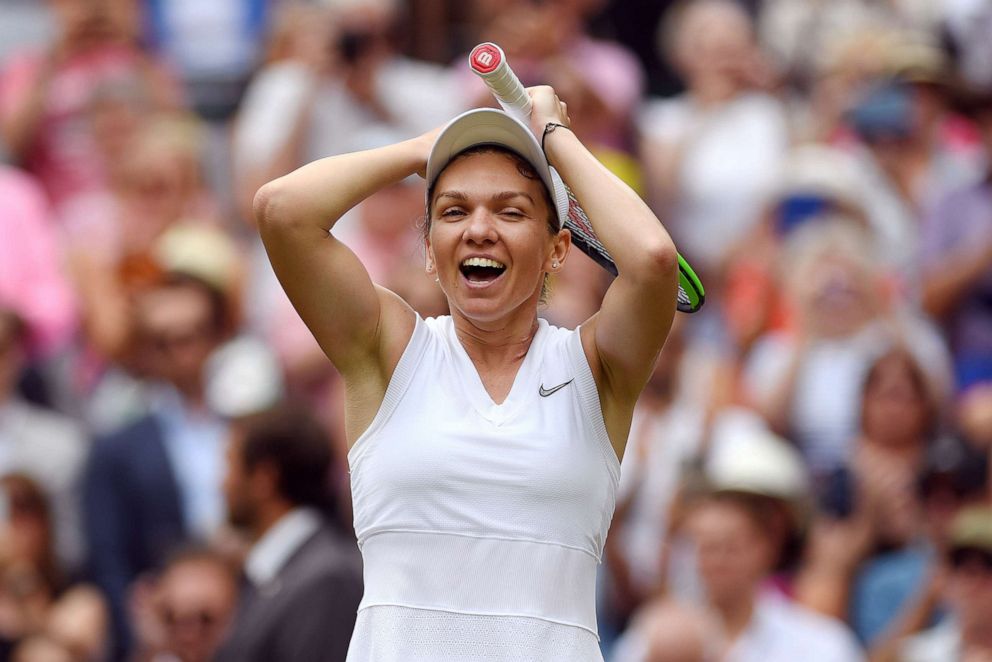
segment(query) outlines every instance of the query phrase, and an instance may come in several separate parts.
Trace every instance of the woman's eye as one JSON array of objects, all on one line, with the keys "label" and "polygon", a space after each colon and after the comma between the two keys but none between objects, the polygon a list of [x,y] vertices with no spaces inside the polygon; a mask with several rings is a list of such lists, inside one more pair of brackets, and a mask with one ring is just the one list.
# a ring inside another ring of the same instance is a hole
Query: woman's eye
[{"label": "woman's eye", "polygon": [[465,213],[461,208],[453,207],[443,210],[440,216],[443,218],[451,218],[461,216]]},{"label": "woman's eye", "polygon": [[501,211],[500,215],[513,217],[514,218],[521,218],[525,216],[525,215],[521,210],[513,208],[508,208]]}]

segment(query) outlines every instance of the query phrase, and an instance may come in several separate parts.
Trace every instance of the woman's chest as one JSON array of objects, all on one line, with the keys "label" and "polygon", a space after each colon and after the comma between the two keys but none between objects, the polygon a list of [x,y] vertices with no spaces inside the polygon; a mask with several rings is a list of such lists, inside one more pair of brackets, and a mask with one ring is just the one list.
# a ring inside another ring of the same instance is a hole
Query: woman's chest
[{"label": "woman's chest", "polygon": [[557,522],[578,535],[575,545],[597,537],[603,516],[607,522],[613,510],[615,484],[600,444],[586,424],[566,386],[553,396],[541,397],[536,386],[532,401],[506,412],[481,412],[462,394],[445,393],[439,388],[430,406],[397,408],[352,472],[352,486],[356,515],[356,527],[360,534],[368,528],[427,528],[485,535],[496,528],[504,535],[532,538],[541,537],[546,522]]}]

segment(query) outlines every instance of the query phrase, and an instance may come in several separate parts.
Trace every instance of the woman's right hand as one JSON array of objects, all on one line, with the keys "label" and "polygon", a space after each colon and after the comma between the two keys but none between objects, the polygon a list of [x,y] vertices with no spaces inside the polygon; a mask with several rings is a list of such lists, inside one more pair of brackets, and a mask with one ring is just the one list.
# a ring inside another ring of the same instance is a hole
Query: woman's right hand
[{"label": "woman's right hand", "polygon": [[419,176],[426,179],[426,169],[429,156],[438,136],[444,127],[440,126],[410,140],[421,159],[416,171]]}]

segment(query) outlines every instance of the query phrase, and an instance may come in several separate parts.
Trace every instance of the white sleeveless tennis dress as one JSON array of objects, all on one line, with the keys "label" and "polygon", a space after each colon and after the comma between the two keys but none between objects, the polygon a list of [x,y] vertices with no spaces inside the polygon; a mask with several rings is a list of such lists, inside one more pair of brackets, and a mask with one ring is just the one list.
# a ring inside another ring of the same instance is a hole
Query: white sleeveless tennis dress
[{"label": "white sleeveless tennis dress", "polygon": [[543,319],[507,397],[499,406],[493,402],[455,333],[451,317],[418,319],[413,335],[398,364],[376,417],[349,453],[356,533],[364,561],[365,589],[347,662],[601,661],[594,604],[596,573],[614,506],[620,466],[608,438],[594,380],[576,331],[554,328]]}]

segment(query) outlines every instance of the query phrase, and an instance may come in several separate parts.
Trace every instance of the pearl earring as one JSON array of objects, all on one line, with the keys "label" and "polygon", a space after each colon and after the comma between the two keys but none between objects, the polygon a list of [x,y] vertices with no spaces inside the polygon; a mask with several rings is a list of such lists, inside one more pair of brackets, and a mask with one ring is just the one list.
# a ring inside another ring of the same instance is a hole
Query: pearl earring
[{"label": "pearl earring", "polygon": [[559,263],[557,260],[553,260],[552,264],[552,268],[554,269],[558,269],[559,265]]}]

